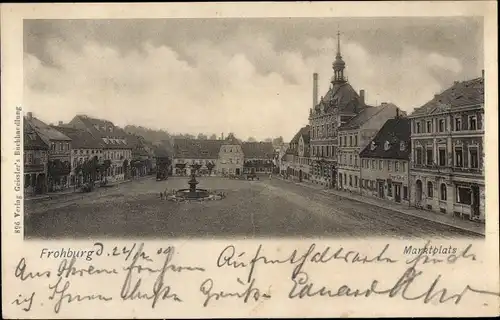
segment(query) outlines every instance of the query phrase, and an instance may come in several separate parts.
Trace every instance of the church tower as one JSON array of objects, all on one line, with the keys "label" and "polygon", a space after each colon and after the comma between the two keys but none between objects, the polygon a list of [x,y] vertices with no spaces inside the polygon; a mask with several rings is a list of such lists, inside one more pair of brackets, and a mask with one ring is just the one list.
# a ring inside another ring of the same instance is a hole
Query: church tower
[{"label": "church tower", "polygon": [[345,63],[342,59],[342,57],[340,47],[340,32],[337,33],[338,39],[337,48],[337,52],[335,60],[332,65],[332,67],[334,71],[334,75],[331,82],[332,84],[346,82],[344,75]]}]

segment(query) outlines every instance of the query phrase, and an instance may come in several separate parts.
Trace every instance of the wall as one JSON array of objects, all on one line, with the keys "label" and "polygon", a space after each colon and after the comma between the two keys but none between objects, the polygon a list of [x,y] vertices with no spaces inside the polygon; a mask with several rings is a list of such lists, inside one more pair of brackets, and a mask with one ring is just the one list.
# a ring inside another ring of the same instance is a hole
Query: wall
[{"label": "wall", "polygon": [[243,173],[243,169],[244,155],[242,149],[240,145],[222,145],[219,151],[219,156],[216,164],[218,172],[222,173],[231,174],[236,174],[236,171],[238,168],[241,175]]}]

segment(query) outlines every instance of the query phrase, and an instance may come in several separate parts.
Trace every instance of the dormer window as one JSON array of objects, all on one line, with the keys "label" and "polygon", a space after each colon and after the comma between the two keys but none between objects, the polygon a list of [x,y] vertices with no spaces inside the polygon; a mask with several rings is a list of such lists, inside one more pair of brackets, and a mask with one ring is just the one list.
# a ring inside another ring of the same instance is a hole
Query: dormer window
[{"label": "dormer window", "polygon": [[402,141],[400,143],[400,151],[404,151],[406,147],[405,143]]},{"label": "dormer window", "polygon": [[390,143],[387,141],[385,141],[384,148],[384,150],[388,150],[390,147]]},{"label": "dormer window", "polygon": [[375,150],[376,146],[375,142],[373,140],[371,143],[371,150]]}]

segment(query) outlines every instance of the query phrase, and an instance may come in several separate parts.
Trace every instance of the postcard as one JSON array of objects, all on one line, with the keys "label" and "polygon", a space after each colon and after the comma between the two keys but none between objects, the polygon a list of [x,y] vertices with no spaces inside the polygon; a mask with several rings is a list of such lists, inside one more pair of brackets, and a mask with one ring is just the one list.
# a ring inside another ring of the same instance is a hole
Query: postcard
[{"label": "postcard", "polygon": [[6,4],[1,6],[2,272],[2,310],[4,318],[55,319],[350,317],[426,317],[499,316],[500,304],[498,187],[498,102],[497,5],[494,1],[450,2],[366,2],[33,4]]}]

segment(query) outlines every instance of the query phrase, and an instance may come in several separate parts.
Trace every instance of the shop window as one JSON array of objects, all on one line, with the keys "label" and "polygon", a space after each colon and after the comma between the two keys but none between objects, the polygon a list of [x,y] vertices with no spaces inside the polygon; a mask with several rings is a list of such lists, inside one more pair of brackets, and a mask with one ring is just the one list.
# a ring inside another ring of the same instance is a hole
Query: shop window
[{"label": "shop window", "polygon": [[467,187],[465,187],[457,186],[456,190],[457,196],[457,203],[469,205],[471,204],[471,189]]}]

